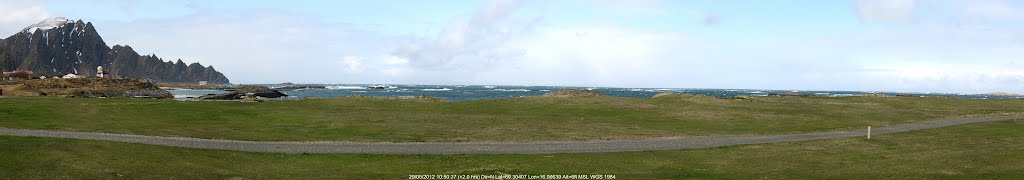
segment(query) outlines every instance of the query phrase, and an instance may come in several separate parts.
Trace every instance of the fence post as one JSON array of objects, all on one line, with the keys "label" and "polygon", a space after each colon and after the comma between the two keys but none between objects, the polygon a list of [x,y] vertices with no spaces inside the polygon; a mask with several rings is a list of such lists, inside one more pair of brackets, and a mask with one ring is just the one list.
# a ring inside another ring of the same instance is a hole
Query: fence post
[{"label": "fence post", "polygon": [[867,139],[871,139],[871,126],[868,126],[867,129]]}]

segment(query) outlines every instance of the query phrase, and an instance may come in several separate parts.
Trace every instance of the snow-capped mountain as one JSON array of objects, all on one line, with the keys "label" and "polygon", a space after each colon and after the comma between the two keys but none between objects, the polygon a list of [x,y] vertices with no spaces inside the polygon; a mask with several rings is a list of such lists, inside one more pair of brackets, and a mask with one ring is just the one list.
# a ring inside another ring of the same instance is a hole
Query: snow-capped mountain
[{"label": "snow-capped mountain", "polygon": [[216,71],[212,66],[204,67],[198,63],[186,64],[179,59],[175,62],[165,61],[154,55],[141,56],[128,46],[116,45],[112,47],[107,46],[98,33],[92,23],[79,20],[73,21],[60,17],[48,19],[30,26],[16,34],[4,39],[0,39],[0,71],[23,70],[32,70],[35,75],[58,76],[70,73],[89,75],[94,75],[98,66],[103,66],[113,77],[128,77],[147,78],[162,82],[186,82],[207,81],[211,83],[229,83],[228,79],[221,73]]},{"label": "snow-capped mountain", "polygon": [[39,30],[47,30],[64,26],[65,25],[73,25],[74,22],[67,19],[63,17],[52,17],[54,18],[49,18],[37,23],[23,29],[22,32],[33,33],[38,29]]}]

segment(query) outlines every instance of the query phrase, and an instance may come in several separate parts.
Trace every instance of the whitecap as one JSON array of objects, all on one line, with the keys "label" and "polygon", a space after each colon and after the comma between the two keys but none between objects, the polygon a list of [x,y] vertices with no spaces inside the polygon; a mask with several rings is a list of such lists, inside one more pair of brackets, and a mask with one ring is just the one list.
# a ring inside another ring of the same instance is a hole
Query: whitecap
[{"label": "whitecap", "polygon": [[177,99],[190,98],[197,98],[203,96],[201,95],[192,94],[188,94],[186,95],[173,95],[173,98]]},{"label": "whitecap", "polygon": [[421,91],[449,91],[453,89],[448,88],[443,88],[441,89],[421,89]]},{"label": "whitecap", "polygon": [[494,89],[494,91],[498,91],[511,92],[528,92],[532,90],[524,89]]},{"label": "whitecap", "polygon": [[360,86],[327,86],[324,88],[329,89],[366,89],[366,87]]}]

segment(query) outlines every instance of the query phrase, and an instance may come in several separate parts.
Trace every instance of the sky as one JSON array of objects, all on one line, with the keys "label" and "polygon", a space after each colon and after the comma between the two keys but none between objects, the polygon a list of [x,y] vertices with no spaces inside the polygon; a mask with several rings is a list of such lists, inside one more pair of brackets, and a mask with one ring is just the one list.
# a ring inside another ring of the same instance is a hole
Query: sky
[{"label": "sky", "polygon": [[700,0],[685,1],[665,0],[373,0],[300,0],[278,1],[242,0],[197,1],[181,0],[6,0],[0,4],[0,37],[7,37],[29,25],[51,16],[92,21],[108,45],[130,45],[141,54],[155,54],[167,61],[197,62],[214,67],[236,83],[452,84],[457,85],[539,85],[611,87],[891,91],[908,92],[975,93],[1001,92],[1024,93],[1024,1],[1008,0]]}]

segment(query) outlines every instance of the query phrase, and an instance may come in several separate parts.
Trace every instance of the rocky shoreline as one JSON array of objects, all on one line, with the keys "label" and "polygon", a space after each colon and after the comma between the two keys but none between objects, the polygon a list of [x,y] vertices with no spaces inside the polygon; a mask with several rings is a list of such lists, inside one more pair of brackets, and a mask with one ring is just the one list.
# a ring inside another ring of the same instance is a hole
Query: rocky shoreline
[{"label": "rocky shoreline", "polygon": [[271,88],[262,86],[245,85],[241,85],[233,88],[224,89],[230,92],[219,94],[207,95],[201,96],[197,99],[212,100],[232,100],[243,99],[248,93],[252,93],[254,96],[266,98],[275,98],[286,97],[287,95]]},{"label": "rocky shoreline", "polygon": [[326,89],[326,87],[321,85],[290,85],[288,86],[271,88],[274,90],[288,91],[292,90],[305,89]]}]

